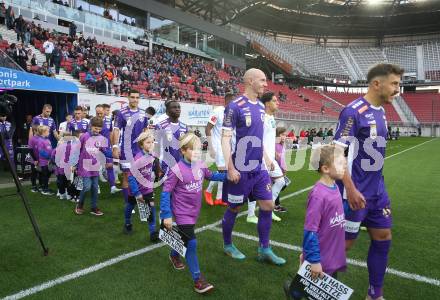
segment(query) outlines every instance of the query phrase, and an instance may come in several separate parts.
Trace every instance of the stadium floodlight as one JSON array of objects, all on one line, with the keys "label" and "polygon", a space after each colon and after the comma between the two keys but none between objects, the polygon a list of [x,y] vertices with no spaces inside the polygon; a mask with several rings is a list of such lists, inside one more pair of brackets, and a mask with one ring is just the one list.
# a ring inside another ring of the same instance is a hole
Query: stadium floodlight
[{"label": "stadium floodlight", "polygon": [[384,1],[382,0],[368,0],[368,4],[372,5],[376,5],[381,3],[382,2]]}]

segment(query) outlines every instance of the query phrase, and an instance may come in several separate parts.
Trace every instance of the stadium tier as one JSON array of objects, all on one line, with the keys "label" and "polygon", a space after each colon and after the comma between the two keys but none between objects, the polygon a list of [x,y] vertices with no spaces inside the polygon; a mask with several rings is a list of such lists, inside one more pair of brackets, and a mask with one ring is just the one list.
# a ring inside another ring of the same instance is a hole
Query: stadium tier
[{"label": "stadium tier", "polygon": [[412,111],[416,116],[419,122],[424,123],[440,122],[440,95],[437,93],[405,93],[401,95]]},{"label": "stadium tier", "polygon": [[[422,41],[417,44],[388,45],[381,47],[369,47],[361,46],[339,47],[291,42],[276,40],[272,37],[265,36],[253,32],[248,34],[249,38],[280,58],[292,65],[292,71],[300,74],[303,76],[316,76],[328,81],[339,80],[351,81],[366,80],[366,76],[369,68],[375,64],[382,62],[394,63],[403,67],[408,75],[421,80],[440,81],[440,45],[438,40]],[[425,74],[418,74],[423,71]],[[417,51],[418,46],[420,50]]]}]

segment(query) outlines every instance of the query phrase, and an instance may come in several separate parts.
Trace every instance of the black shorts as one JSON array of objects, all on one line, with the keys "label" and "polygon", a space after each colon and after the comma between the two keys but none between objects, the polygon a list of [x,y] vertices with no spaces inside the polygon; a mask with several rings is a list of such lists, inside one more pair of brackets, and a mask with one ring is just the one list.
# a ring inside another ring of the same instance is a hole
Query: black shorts
[{"label": "black shorts", "polygon": [[[143,195],[142,195],[144,200],[147,204],[151,202],[154,202],[154,192],[150,193],[147,194]],[[135,196],[128,196],[128,201],[131,205],[132,204],[136,205],[137,203]]]},{"label": "black shorts", "polygon": [[195,239],[195,226],[194,224],[191,224],[187,225],[177,225],[178,228],[188,239],[189,240]]}]

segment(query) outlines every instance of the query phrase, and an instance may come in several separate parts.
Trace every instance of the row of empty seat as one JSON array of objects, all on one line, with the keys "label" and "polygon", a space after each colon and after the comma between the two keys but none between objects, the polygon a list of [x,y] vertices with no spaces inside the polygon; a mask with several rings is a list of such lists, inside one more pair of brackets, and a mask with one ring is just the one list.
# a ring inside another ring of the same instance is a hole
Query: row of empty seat
[{"label": "row of empty seat", "polygon": [[[302,75],[315,76],[328,79],[347,80],[365,80],[370,67],[378,63],[385,62],[396,64],[402,66],[407,73],[416,73],[421,70],[424,70],[426,79],[433,81],[440,81],[440,41],[435,40],[405,45],[389,45],[382,47],[370,47],[352,46],[343,48],[309,44],[280,41],[273,38],[254,33],[247,33],[250,40],[256,42],[292,65],[294,70],[299,70]],[[418,45],[420,49],[420,63],[424,65],[418,68],[417,49]]]}]

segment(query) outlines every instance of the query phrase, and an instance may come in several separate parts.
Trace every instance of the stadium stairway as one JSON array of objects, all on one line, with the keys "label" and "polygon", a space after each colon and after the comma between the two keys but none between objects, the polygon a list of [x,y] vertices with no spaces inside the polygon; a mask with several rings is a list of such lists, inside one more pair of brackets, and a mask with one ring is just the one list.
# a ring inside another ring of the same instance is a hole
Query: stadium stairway
[{"label": "stadium stairway", "polygon": [[[80,93],[90,93],[89,89],[80,83],[80,81],[74,78],[69,74],[65,72],[65,71],[62,67],[59,74],[55,76],[57,79],[64,80],[71,82],[78,86]],[[17,43],[15,30],[8,30],[5,25],[0,25],[0,33],[5,41],[6,39],[10,44]],[[43,62],[45,62],[46,58],[44,54],[38,49],[33,46],[34,45],[29,44],[28,46],[36,56],[39,66],[42,66]],[[53,70],[54,72],[54,67]]]}]

